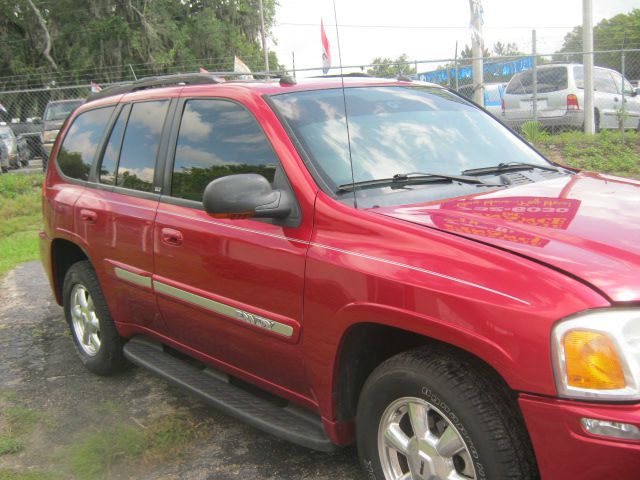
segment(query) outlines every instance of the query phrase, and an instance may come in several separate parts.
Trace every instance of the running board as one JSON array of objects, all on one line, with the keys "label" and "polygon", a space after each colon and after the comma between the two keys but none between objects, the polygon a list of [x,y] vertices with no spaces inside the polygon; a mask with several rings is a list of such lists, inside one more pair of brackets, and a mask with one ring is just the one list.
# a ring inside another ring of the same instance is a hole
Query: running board
[{"label": "running board", "polygon": [[199,369],[165,352],[160,344],[144,337],[135,337],[124,345],[124,356],[133,363],[151,371],[175,385],[192,393],[208,404],[254,427],[280,438],[311,449],[327,452],[333,451],[337,448],[329,439],[318,416],[301,408],[289,405],[280,407],[258,396],[225,381],[225,375]]}]

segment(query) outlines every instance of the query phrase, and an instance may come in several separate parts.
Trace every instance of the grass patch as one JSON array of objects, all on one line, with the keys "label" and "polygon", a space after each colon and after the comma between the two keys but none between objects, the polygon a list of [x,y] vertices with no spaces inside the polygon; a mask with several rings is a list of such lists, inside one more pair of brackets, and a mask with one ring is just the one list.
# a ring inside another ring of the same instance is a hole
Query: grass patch
[{"label": "grass patch", "polygon": [[41,414],[38,412],[31,409],[20,406],[15,406],[6,408],[3,413],[12,431],[18,435],[22,435],[30,432],[38,421],[41,419]]},{"label": "grass patch", "polygon": [[2,434],[0,437],[0,456],[9,454],[18,453],[24,449],[24,443],[21,439],[17,437],[12,434]]},{"label": "grass patch", "polygon": [[116,466],[136,461],[157,460],[175,456],[180,453],[185,445],[199,435],[199,428],[188,415],[173,415],[156,420],[145,429],[137,425],[120,423],[109,429],[102,430],[89,435],[71,445],[65,455],[69,460],[69,465],[72,473],[80,479],[106,478]]},{"label": "grass patch", "polygon": [[31,432],[41,416],[38,412],[21,406],[5,407],[0,414],[4,431],[0,436],[0,456],[21,452],[25,447],[24,437]]},{"label": "grass patch", "polygon": [[534,143],[539,150],[550,158],[578,168],[632,178],[640,178],[640,134],[634,131],[626,132],[624,143],[620,132],[614,131],[604,131],[596,135],[589,135],[579,132],[565,132],[558,135],[547,136]]},{"label": "grass patch", "polygon": [[5,469],[0,469],[0,479],[5,480],[52,480],[58,477],[46,472],[36,471],[32,471],[28,472]]},{"label": "grass patch", "polygon": [[39,255],[39,247],[38,230],[42,224],[41,203],[41,187],[44,175],[38,173],[26,175],[10,174],[0,175],[0,253],[0,276],[12,269],[20,263],[37,259]]}]

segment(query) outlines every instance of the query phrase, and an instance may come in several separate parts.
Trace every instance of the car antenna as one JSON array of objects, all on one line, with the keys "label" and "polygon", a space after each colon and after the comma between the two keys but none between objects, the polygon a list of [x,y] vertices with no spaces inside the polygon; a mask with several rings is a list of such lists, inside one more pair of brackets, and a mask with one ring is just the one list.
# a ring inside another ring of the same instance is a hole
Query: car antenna
[{"label": "car antenna", "polygon": [[336,5],[336,1],[333,0],[334,18],[336,31],[338,54],[339,59],[340,75],[344,108],[347,138],[351,173],[352,186],[353,186],[352,190],[354,199],[354,208],[357,208],[357,201],[355,185],[355,180],[353,166],[353,162],[351,146],[348,114],[345,88],[343,70],[343,65],[341,55],[340,41]]}]

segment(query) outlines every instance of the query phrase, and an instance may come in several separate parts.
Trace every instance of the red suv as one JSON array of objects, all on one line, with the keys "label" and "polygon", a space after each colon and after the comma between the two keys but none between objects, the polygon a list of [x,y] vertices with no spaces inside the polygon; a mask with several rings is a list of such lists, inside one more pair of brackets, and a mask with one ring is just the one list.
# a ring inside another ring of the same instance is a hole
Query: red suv
[{"label": "red suv", "polygon": [[361,461],[369,479],[636,479],[640,466],[640,182],[574,170],[549,162],[486,112],[448,90],[429,84],[361,78],[225,82],[205,74],[149,79],[105,90],[76,110],[66,122],[54,146],[44,188],[41,253],[57,301],[63,306],[80,358],[93,373],[111,374],[124,366],[126,358],[193,392],[205,401],[257,427],[301,445],[325,451],[357,441]]}]

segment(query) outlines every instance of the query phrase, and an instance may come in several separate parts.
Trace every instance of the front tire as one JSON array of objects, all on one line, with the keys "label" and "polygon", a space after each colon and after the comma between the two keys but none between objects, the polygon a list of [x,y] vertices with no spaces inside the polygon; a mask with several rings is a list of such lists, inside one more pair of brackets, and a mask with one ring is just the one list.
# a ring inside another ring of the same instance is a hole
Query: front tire
[{"label": "front tire", "polygon": [[116,329],[108,309],[94,269],[88,261],[80,261],[70,267],[65,277],[63,288],[64,311],[78,355],[86,368],[94,373],[102,375],[110,375],[123,369],[126,364],[122,351],[123,341]]},{"label": "front tire", "polygon": [[461,480],[472,479],[536,479],[538,475],[532,447],[520,415],[506,387],[496,381],[486,367],[479,365],[451,350],[439,347],[405,352],[389,359],[377,368],[365,383],[359,399],[356,426],[359,455],[369,480],[400,480],[442,478]]}]

